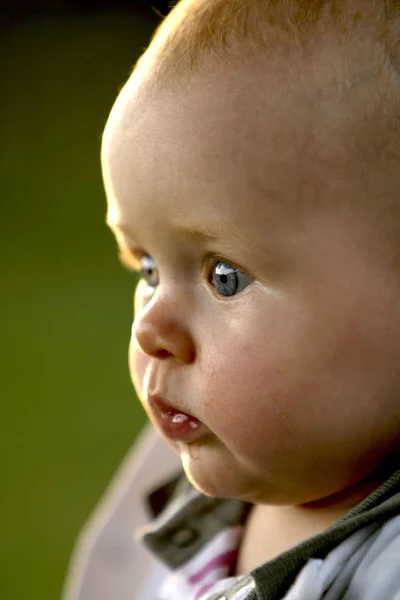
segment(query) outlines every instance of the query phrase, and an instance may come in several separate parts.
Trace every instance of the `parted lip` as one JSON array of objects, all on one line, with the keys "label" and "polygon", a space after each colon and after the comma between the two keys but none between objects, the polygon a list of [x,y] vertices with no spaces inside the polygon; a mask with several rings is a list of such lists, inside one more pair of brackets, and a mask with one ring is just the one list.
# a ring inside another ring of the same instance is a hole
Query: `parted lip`
[{"label": "parted lip", "polygon": [[208,430],[204,424],[191,414],[184,411],[171,404],[160,395],[152,394],[148,396],[148,406],[151,412],[156,426],[168,440],[189,444],[196,442],[207,434]]},{"label": "parted lip", "polygon": [[147,398],[149,405],[157,410],[162,414],[167,415],[171,415],[180,413],[188,416],[193,419],[197,419],[192,414],[179,408],[166,399],[162,396],[158,394],[148,394]]}]

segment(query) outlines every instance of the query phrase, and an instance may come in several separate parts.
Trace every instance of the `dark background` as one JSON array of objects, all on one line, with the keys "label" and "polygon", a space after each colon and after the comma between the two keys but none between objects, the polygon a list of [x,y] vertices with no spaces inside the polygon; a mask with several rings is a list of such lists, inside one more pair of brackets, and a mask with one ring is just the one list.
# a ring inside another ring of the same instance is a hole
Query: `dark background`
[{"label": "dark background", "polygon": [[152,6],[165,15],[168,11],[168,2],[73,2],[55,1],[9,2],[0,7],[0,317],[1,321],[0,454],[2,463],[0,491],[0,599],[8,600],[54,600],[59,597],[75,538],[144,422],[145,416],[135,397],[128,375],[127,351],[131,322],[134,278],[119,265],[114,241],[104,224],[106,207],[100,169],[100,145],[103,128],[114,100],[161,19]]}]

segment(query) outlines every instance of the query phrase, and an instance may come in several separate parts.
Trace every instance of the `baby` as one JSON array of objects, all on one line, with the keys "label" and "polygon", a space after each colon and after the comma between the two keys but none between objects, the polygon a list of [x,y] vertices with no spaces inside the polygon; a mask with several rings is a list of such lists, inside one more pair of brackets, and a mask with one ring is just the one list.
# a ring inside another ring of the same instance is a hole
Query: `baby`
[{"label": "baby", "polygon": [[142,541],[171,572],[154,597],[171,600],[386,599],[400,598],[400,208],[400,3],[381,0],[181,0],[163,21],[114,105],[103,135],[102,164],[108,204],[108,224],[116,236],[122,262],[140,273],[130,347],[130,368],[135,389],[153,425],[179,456],[185,474],[155,513],[161,513],[142,534]]}]

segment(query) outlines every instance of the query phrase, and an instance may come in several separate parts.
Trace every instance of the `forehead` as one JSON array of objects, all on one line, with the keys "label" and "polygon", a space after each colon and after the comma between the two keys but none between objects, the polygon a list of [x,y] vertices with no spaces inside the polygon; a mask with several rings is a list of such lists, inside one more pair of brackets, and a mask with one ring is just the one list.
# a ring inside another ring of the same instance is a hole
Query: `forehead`
[{"label": "forehead", "polygon": [[[145,94],[134,79],[128,82],[113,109],[104,134],[102,154],[103,170],[109,205],[108,220],[111,226],[122,227],[140,222],[148,216],[150,206],[155,226],[164,224],[166,215],[173,226],[192,228],[198,220],[203,223],[219,221],[257,229],[267,221],[292,211],[294,206],[300,206],[303,196],[319,196],[318,158],[329,145],[331,138],[329,130],[333,120],[326,120],[332,98],[332,87],[303,85],[300,76],[293,77],[293,72],[284,75],[276,65],[269,65],[267,74],[257,65],[252,69],[247,66],[221,77],[211,77],[194,80],[184,91],[178,87],[158,90],[157,94]],[[264,80],[263,87],[256,83],[262,75]]]}]

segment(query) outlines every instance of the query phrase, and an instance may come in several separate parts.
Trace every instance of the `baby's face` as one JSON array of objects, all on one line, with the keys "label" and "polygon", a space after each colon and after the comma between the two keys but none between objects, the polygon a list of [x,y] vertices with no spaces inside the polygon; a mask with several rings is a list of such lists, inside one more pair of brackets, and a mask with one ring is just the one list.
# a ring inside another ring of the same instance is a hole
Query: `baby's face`
[{"label": "baby's face", "polygon": [[[161,414],[150,402],[151,394],[160,396],[177,411],[196,418],[192,434],[183,427],[182,440],[168,440],[180,455],[188,478],[207,495],[239,497],[254,502],[300,504],[327,497],[356,483],[368,475],[398,443],[400,428],[400,369],[400,288],[397,276],[391,272],[363,221],[355,214],[335,208],[335,197],[348,207],[361,192],[352,160],[342,148],[346,139],[334,138],[322,109],[277,93],[277,82],[268,94],[229,76],[191,83],[184,93],[162,91],[155,97],[142,97],[133,80],[124,89],[113,110],[103,139],[102,162],[109,207],[108,220],[126,260],[145,271],[135,295],[135,316],[130,347],[130,366],[135,388],[148,415],[165,436]],[[329,156],[329,170],[318,160],[321,155]]]}]

